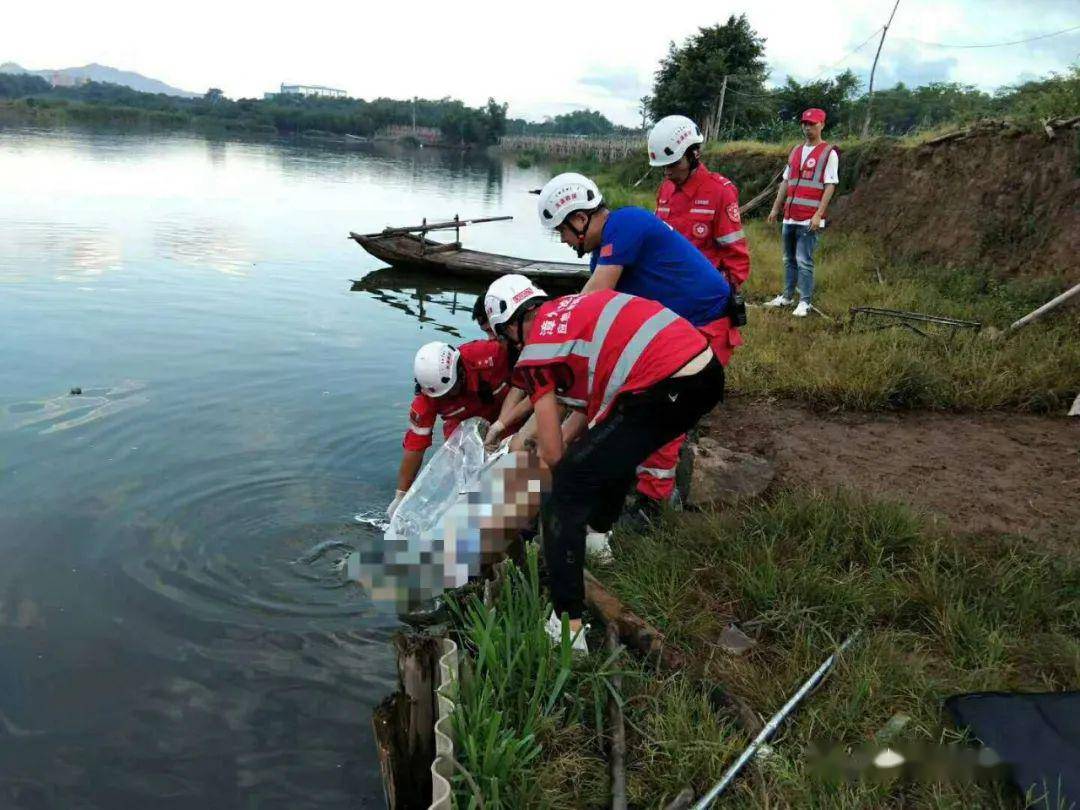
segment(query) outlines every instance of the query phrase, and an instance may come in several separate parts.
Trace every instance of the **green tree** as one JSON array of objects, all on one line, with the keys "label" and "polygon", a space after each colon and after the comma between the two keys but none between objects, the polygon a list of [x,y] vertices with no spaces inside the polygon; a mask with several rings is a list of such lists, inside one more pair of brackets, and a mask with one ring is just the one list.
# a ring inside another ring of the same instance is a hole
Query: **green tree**
[{"label": "green tree", "polygon": [[672,114],[687,115],[700,124],[714,114],[724,81],[728,75],[730,93],[725,95],[724,119],[739,121],[741,116],[750,115],[756,120],[769,114],[758,102],[767,95],[764,86],[767,70],[765,59],[765,40],[754,31],[744,14],[737,17],[733,15],[724,24],[701,28],[681,45],[671,44],[656,73],[649,109],[653,121]]}]

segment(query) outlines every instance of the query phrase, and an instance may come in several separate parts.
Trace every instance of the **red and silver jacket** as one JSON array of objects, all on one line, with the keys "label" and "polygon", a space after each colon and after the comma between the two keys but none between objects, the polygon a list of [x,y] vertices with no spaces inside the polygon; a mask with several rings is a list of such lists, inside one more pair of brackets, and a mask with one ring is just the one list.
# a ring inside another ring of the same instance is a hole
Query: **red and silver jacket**
[{"label": "red and silver jacket", "polygon": [[432,445],[432,433],[437,417],[442,417],[444,439],[452,435],[462,420],[477,416],[494,422],[509,390],[510,367],[509,358],[505,345],[496,340],[475,340],[459,346],[464,384],[459,392],[435,398],[420,392],[412,402],[409,417],[409,427],[404,436],[403,446],[406,451],[423,451]]},{"label": "red and silver jacket", "polygon": [[534,402],[553,389],[559,401],[585,413],[593,426],[606,417],[620,394],[642,391],[670,377],[708,347],[707,339],[690,323],[656,302],[610,290],[559,297],[541,306],[513,372],[513,385],[528,391]]},{"label": "red and silver jacket", "polygon": [[813,148],[807,155],[805,160],[801,160],[803,145],[796,145],[789,156],[786,200],[784,208],[784,219],[800,221],[810,220],[816,213],[824,193],[825,186],[824,175],[830,151],[834,148],[826,142],[822,142]]},{"label": "red and silver jacket", "polygon": [[738,189],[730,180],[720,174],[710,173],[704,164],[699,164],[681,187],[666,179],[658,189],[656,215],[693,243],[726,277],[729,282],[738,286],[746,282],[750,272],[750,258],[739,210]]}]

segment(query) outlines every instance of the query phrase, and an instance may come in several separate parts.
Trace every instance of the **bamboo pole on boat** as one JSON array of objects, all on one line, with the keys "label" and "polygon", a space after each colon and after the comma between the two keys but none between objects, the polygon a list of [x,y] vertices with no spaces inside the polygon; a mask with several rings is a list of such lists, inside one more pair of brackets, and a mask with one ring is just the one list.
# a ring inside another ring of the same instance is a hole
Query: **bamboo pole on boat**
[{"label": "bamboo pole on boat", "polygon": [[468,225],[510,220],[514,217],[507,215],[503,216],[461,219],[456,214],[454,219],[440,222],[428,223],[426,217],[420,225],[397,227],[389,227],[377,232],[362,234],[351,232],[349,238],[356,239],[373,238],[419,232],[424,233],[434,230],[458,229]]}]

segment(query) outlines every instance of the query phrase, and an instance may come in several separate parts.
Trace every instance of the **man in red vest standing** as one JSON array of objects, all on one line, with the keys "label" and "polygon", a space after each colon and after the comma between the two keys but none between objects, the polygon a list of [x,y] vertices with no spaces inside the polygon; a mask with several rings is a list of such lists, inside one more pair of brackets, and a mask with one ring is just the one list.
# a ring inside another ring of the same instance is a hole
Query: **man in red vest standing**
[{"label": "man in red vest standing", "polygon": [[801,124],[806,140],[791,151],[768,221],[774,224],[782,209],[782,245],[787,285],[782,293],[766,303],[766,307],[781,307],[793,304],[797,286],[800,300],[793,313],[796,317],[804,317],[810,313],[814,286],[814,252],[820,231],[825,225],[825,213],[838,183],[838,156],[835,148],[821,139],[826,117],[824,110],[811,107],[802,113]]}]

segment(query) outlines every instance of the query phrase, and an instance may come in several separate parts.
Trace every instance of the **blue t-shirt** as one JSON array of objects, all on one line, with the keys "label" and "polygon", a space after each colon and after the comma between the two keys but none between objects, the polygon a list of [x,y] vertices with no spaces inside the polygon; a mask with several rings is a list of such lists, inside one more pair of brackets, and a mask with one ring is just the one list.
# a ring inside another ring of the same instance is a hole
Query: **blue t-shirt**
[{"label": "blue t-shirt", "polygon": [[604,225],[601,246],[591,254],[590,268],[593,273],[599,265],[620,265],[624,268],[615,289],[621,292],[634,295],[658,302],[700,328],[726,315],[730,290],[727,280],[693,244],[650,212],[638,207],[626,207],[611,212]]}]

